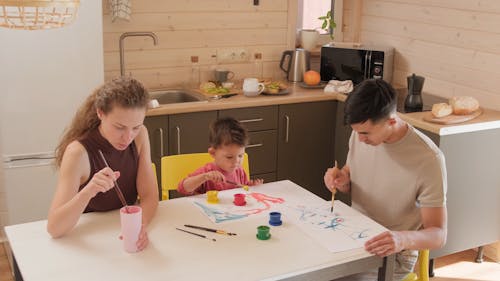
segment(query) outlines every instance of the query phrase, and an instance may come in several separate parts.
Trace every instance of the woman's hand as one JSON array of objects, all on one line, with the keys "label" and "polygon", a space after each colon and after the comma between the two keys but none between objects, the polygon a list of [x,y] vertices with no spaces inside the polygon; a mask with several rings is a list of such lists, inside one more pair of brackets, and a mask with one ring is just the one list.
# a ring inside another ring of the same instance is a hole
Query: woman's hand
[{"label": "woman's hand", "polygon": [[137,243],[136,244],[138,251],[141,251],[146,248],[149,243],[148,235],[147,234],[144,224],[142,224],[141,230],[139,234]]},{"label": "woman's hand", "polygon": [[217,171],[211,171],[204,174],[204,178],[205,182],[209,180],[217,183],[218,182],[223,182],[225,181],[225,177],[224,176],[221,172]]},{"label": "woman's hand", "polygon": [[120,172],[116,171],[114,172],[110,167],[106,167],[101,170],[95,174],[82,191],[88,193],[92,199],[94,197],[100,192],[106,192],[115,186],[114,182],[120,177]]}]

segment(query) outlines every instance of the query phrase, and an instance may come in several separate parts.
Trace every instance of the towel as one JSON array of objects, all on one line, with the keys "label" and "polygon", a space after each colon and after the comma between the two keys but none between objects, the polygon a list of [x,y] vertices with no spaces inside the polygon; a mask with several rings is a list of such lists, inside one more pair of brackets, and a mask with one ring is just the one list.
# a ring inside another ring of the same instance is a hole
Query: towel
[{"label": "towel", "polygon": [[337,80],[330,80],[326,86],[325,85],[324,92],[327,93],[340,93],[347,94],[353,91],[353,82],[350,80],[341,81]]},{"label": "towel", "polygon": [[125,20],[130,21],[131,9],[131,0],[108,0],[109,2],[112,18],[112,22],[115,22],[116,19],[121,19]]}]

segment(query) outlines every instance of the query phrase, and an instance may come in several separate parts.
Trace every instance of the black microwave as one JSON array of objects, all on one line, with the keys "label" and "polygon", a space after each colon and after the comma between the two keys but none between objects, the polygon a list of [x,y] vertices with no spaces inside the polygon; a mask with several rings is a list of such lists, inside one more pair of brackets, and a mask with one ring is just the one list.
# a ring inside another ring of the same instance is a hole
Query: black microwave
[{"label": "black microwave", "polygon": [[331,43],[321,47],[321,57],[320,72],[322,81],[337,80],[352,80],[355,85],[366,79],[375,78],[381,78],[390,83],[392,78],[392,70],[394,49],[390,47],[371,45],[367,45],[348,43]]}]

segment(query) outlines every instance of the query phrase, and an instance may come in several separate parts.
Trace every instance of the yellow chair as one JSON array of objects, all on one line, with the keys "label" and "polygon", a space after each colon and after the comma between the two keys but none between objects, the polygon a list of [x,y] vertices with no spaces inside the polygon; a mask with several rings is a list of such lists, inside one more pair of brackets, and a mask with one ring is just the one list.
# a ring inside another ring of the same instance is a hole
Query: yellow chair
[{"label": "yellow chair", "polygon": [[418,262],[419,267],[418,268],[418,274],[414,273],[413,272],[407,275],[402,281],[429,281],[429,251],[430,250],[426,249],[425,250],[421,250],[419,251]]},{"label": "yellow chair", "polygon": [[[161,158],[161,178],[162,196],[162,200],[168,200],[170,196],[169,195],[169,190],[177,190],[178,183],[198,168],[210,162],[213,162],[213,159],[209,153],[193,153],[189,154],[182,154],[165,156]],[[245,152],[242,166],[248,176],[250,176],[248,156]]]}]

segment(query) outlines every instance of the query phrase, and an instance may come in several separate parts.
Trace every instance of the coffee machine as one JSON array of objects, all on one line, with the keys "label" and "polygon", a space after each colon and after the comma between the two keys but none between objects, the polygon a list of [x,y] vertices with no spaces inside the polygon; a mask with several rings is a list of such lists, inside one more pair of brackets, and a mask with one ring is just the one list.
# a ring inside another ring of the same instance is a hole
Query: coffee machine
[{"label": "coffee machine", "polygon": [[412,75],[407,77],[407,84],[408,90],[404,105],[405,112],[417,112],[422,111],[423,107],[422,92],[423,85],[425,80],[425,78],[421,76],[418,76],[413,73]]}]

